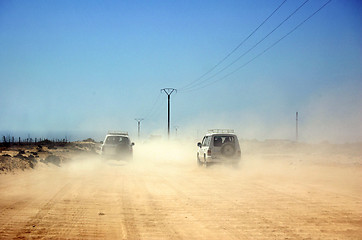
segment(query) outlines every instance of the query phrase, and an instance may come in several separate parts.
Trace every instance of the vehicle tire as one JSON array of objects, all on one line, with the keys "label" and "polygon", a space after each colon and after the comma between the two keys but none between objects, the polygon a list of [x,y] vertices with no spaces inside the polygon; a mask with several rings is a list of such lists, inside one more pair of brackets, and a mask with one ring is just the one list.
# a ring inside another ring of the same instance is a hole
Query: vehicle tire
[{"label": "vehicle tire", "polygon": [[198,166],[202,166],[202,162],[200,161],[199,154],[197,154],[197,162]]},{"label": "vehicle tire", "polygon": [[234,155],[235,153],[235,146],[231,143],[228,143],[224,144],[221,148],[221,154],[226,157],[230,157]]},{"label": "vehicle tire", "polygon": [[209,165],[210,164],[206,161],[206,157],[204,154],[204,158],[203,167],[207,168]]}]

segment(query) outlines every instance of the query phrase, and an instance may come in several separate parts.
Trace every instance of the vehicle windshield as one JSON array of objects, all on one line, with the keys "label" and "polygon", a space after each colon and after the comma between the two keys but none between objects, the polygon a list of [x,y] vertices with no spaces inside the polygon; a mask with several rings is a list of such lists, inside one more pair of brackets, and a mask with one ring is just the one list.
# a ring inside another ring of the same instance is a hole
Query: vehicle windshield
[{"label": "vehicle windshield", "polygon": [[214,146],[221,146],[226,143],[230,142],[234,142],[235,141],[233,136],[214,136]]},{"label": "vehicle windshield", "polygon": [[106,144],[129,144],[129,139],[128,137],[116,136],[108,136],[105,141]]}]

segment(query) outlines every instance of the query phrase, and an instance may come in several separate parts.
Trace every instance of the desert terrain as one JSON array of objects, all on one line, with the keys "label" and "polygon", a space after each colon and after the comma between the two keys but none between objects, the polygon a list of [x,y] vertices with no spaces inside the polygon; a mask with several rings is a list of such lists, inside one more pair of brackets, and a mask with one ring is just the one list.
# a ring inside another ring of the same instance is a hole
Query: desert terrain
[{"label": "desert terrain", "polygon": [[207,168],[196,166],[196,142],[187,142],[135,144],[134,149],[134,158],[132,162],[110,160],[102,161],[97,153],[99,145],[95,143],[73,143],[60,146],[17,146],[9,148],[2,148],[0,166],[0,239],[218,239],[362,239],[362,144],[306,144],[283,141],[241,141],[242,161],[238,168],[220,165],[214,165]]}]

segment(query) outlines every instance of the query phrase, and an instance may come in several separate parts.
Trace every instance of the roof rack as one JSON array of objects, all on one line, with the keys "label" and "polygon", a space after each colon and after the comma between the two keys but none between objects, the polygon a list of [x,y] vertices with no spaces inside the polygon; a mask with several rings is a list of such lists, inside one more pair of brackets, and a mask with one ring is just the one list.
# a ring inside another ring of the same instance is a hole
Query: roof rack
[{"label": "roof rack", "polygon": [[108,134],[111,135],[128,135],[128,132],[124,131],[108,131]]},{"label": "roof rack", "polygon": [[212,129],[208,130],[208,133],[234,133],[234,130],[232,129]]}]

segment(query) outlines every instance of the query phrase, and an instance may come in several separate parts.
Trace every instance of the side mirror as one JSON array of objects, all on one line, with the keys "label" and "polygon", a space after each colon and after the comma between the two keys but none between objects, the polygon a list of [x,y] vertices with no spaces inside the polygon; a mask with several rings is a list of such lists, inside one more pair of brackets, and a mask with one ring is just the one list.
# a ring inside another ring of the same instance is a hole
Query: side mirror
[{"label": "side mirror", "polygon": [[136,144],[133,142],[132,141],[131,146],[134,146]]},{"label": "side mirror", "polygon": [[202,144],[201,146],[201,142],[199,142],[198,141],[197,146],[201,148]]},{"label": "side mirror", "polygon": [[100,141],[100,144],[103,144],[103,141]]}]

